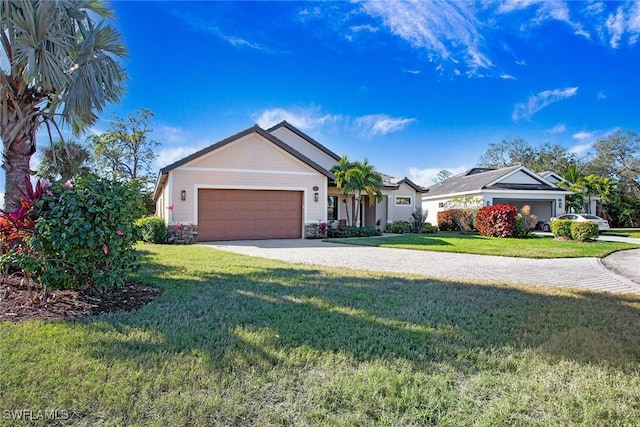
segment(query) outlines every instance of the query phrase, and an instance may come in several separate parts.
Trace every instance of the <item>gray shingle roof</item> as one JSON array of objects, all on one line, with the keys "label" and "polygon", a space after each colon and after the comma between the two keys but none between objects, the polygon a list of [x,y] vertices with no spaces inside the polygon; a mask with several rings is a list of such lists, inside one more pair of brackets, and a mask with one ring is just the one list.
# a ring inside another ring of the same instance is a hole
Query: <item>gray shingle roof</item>
[{"label": "gray shingle roof", "polygon": [[[452,194],[464,194],[478,191],[489,188],[521,190],[551,190],[564,191],[543,181],[539,176],[520,165],[510,167],[498,169],[476,168],[471,169],[465,172],[454,176],[440,183],[434,185],[427,188],[429,197]],[[540,179],[539,184],[514,184],[495,182],[520,168],[526,173],[535,178]]]}]

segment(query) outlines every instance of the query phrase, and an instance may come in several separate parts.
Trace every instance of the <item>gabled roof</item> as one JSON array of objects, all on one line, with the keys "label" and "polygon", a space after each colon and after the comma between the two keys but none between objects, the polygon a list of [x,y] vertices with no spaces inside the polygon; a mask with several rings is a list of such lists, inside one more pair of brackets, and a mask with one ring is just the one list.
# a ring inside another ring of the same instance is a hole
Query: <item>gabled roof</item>
[{"label": "gabled roof", "polygon": [[340,156],[335,153],[306,134],[294,126],[289,123],[285,120],[274,126],[266,130],[271,133],[280,128],[285,128],[302,138],[311,144],[337,161],[340,161]]},{"label": "gabled roof", "polygon": [[[524,166],[518,165],[499,169],[477,168],[473,168],[463,173],[454,176],[438,184],[428,187],[429,197],[452,194],[463,194],[477,192],[487,189],[535,190],[541,190],[564,191],[546,180]],[[537,183],[514,183],[504,182],[505,179],[518,172],[522,172],[531,177]]]},{"label": "gabled roof", "polygon": [[204,148],[165,167],[161,168],[154,193],[156,197],[160,187],[165,181],[169,172],[175,169],[201,157],[226,145],[251,134],[256,133],[269,141],[291,155],[330,179],[335,181],[335,175],[307,157],[297,151],[270,133],[261,128],[257,125],[253,126],[227,138],[214,144]]}]

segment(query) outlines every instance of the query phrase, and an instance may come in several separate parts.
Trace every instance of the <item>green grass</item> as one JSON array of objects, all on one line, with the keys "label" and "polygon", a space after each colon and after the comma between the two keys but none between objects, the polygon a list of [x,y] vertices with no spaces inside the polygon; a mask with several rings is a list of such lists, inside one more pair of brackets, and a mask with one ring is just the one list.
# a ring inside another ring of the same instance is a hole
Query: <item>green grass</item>
[{"label": "green grass", "polygon": [[[145,262],[138,280],[164,288],[162,297],[133,314],[117,313],[97,317],[48,323],[37,321],[15,324],[0,322],[0,424],[30,424],[8,420],[9,410],[58,411],[71,417],[63,423],[78,425],[214,425],[377,426],[440,425],[445,426],[542,425],[639,425],[640,415],[640,296],[615,296],[546,288],[437,281],[414,277],[302,266],[228,253],[201,246],[142,246]],[[35,425],[48,424],[42,418]]]},{"label": "green grass", "polygon": [[603,233],[603,234],[619,236],[625,237],[640,238],[640,228],[613,228],[609,230]]},{"label": "green grass", "polygon": [[371,246],[445,252],[463,253],[530,258],[565,258],[588,257],[603,257],[616,251],[640,247],[629,243],[597,241],[588,243],[555,240],[551,237],[534,236],[528,239],[500,238],[486,237],[475,234],[468,234],[447,232],[432,234],[407,234],[388,237],[366,238],[329,239],[329,242]]}]

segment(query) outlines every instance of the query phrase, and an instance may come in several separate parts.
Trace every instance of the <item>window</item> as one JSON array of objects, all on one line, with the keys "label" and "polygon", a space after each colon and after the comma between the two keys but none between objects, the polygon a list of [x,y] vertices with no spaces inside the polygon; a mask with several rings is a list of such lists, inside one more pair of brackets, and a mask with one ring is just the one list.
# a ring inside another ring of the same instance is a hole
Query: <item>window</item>
[{"label": "window", "polygon": [[327,220],[331,221],[332,220],[338,220],[338,196],[328,196],[327,213]]},{"label": "window", "polygon": [[395,204],[398,205],[410,205],[412,204],[412,200],[411,197],[403,197],[397,196],[395,199]]},{"label": "window", "polygon": [[444,202],[439,202],[438,205],[439,208],[444,208]]}]

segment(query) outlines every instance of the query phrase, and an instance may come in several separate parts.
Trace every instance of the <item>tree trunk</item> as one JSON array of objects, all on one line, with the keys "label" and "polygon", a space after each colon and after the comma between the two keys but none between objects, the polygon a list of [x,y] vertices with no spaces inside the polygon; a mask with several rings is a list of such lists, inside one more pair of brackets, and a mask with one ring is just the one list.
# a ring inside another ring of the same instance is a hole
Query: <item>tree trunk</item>
[{"label": "tree trunk", "polygon": [[35,119],[28,121],[26,125],[23,123],[21,129],[15,133],[15,137],[11,140],[11,136],[15,128],[20,125],[19,117],[27,114],[12,114],[7,126],[3,126],[0,132],[4,146],[2,167],[5,171],[4,211],[11,212],[19,206],[19,195],[24,189],[24,176],[31,176],[30,165],[30,159],[35,151]]}]

